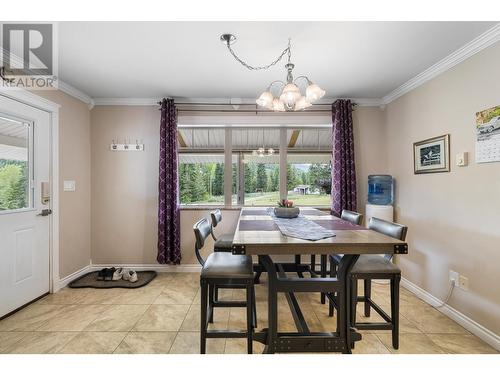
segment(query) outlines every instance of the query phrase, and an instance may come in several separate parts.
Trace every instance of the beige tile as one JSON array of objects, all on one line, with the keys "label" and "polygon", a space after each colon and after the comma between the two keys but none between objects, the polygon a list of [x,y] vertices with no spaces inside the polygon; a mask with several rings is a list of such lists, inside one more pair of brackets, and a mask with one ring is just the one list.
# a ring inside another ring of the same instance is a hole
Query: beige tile
[{"label": "beige tile", "polygon": [[28,334],[28,332],[0,332],[0,353],[7,351],[7,350],[18,342]]},{"label": "beige tile", "polygon": [[366,333],[362,332],[362,340],[355,343],[355,348],[351,351],[356,354],[390,354],[390,352],[384,344],[380,340],[375,334]]},{"label": "beige tile", "polygon": [[125,305],[148,305],[153,303],[158,297],[162,292],[163,288],[159,287],[149,287],[147,286],[143,288],[131,289],[120,289],[120,292],[115,295],[111,296],[107,302],[104,302],[108,304]]},{"label": "beige tile", "polygon": [[105,309],[96,319],[90,322],[84,329],[86,331],[99,331],[103,332],[118,331],[130,331],[146,311],[150,305],[115,305],[113,306],[103,306]]},{"label": "beige tile", "polygon": [[65,309],[50,319],[37,329],[37,331],[80,331],[82,330],[95,319],[101,315],[108,307],[104,305],[66,305]]},{"label": "beige tile", "polygon": [[[357,309],[357,316],[356,314],[357,323],[372,322],[370,323],[380,322],[384,322],[383,318],[381,318],[372,308],[371,310],[370,317],[364,317],[364,307],[362,303],[359,303]],[[400,333],[424,333],[418,329],[417,325],[409,320],[404,316],[400,314],[399,320],[400,328]],[[381,305],[380,307],[390,316],[390,305]],[[382,331],[378,330],[363,330],[363,332],[372,333],[378,333]]]},{"label": "beige tile", "polygon": [[155,299],[154,304],[186,304],[190,305],[194,300],[198,290],[190,287],[189,288],[171,289],[168,288],[163,290],[163,292]]},{"label": "beige tile", "polygon": [[30,332],[22,339],[7,350],[6,353],[29,354],[41,354],[56,353],[78,333],[71,332]]},{"label": "beige tile", "polygon": [[0,321],[0,331],[27,331],[25,332],[33,331],[40,327],[47,321],[58,314],[64,311],[69,307],[65,306],[38,304],[33,304],[10,316]]},{"label": "beige tile", "polygon": [[[247,339],[242,338],[240,339],[226,339],[224,354],[247,354]],[[264,345],[256,341],[253,341],[253,354],[262,354],[264,349]]]},{"label": "beige tile", "polygon": [[442,354],[446,353],[425,334],[414,334],[410,333],[406,334],[400,334],[399,339],[399,349],[397,350],[392,347],[392,335],[390,334],[376,333],[378,337],[382,342],[392,353],[403,354]]},{"label": "beige tile", "polygon": [[188,305],[151,305],[137,323],[133,329],[135,331],[177,331],[181,326],[186,316],[190,306]]},{"label": "beige tile", "polygon": [[80,332],[66,344],[58,353],[73,354],[110,354],[115,350],[124,338],[126,334],[125,332]]},{"label": "beige tile", "polygon": [[[174,342],[170,350],[170,354],[200,354],[200,332],[178,332]],[[223,354],[225,345],[225,339],[207,339],[207,343],[206,350],[207,354]]]},{"label": "beige tile", "polygon": [[418,329],[426,333],[451,333],[468,334],[469,332],[447,317],[434,308],[429,306],[403,306],[400,313],[417,326]]},{"label": "beige tile", "polygon": [[105,289],[101,289],[89,288],[86,294],[82,298],[79,303],[82,304],[90,304],[94,305],[99,304],[110,304],[113,299],[123,292],[123,289],[117,288]]},{"label": "beige tile", "polygon": [[452,334],[428,334],[428,337],[435,343],[448,353],[457,354],[499,354],[496,350],[478,338],[472,335]]},{"label": "beige tile", "polygon": [[[192,305],[189,310],[181,326],[180,331],[199,331],[200,329],[201,318],[200,305]],[[209,324],[208,329],[227,329],[230,312],[230,308],[214,308],[214,324]]]},{"label": "beige tile", "polygon": [[127,335],[114,352],[116,354],[167,354],[170,350],[170,349],[178,332],[129,332]]},{"label": "beige tile", "polygon": [[62,289],[56,293],[50,294],[38,301],[38,303],[43,304],[68,305],[80,304],[84,300],[86,295],[89,293],[89,289],[85,288],[69,288],[67,287]]}]

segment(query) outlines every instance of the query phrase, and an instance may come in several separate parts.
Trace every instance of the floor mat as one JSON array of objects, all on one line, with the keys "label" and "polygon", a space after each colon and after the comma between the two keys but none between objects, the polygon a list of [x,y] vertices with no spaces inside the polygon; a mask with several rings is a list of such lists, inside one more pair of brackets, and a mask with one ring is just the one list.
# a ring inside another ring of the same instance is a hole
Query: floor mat
[{"label": "floor mat", "polygon": [[71,282],[68,286],[71,288],[100,288],[104,289],[113,288],[137,288],[142,287],[146,285],[154,279],[157,275],[156,271],[137,271],[138,280],[133,283],[122,279],[114,281],[109,281],[97,280],[97,276],[99,271],[95,271],[86,274],[78,278]]}]

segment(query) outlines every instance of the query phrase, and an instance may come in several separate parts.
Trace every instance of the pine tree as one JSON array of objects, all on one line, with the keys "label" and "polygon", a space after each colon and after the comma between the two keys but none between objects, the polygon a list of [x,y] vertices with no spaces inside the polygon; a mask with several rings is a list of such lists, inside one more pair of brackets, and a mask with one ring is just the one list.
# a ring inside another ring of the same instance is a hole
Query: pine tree
[{"label": "pine tree", "polygon": [[270,173],[270,180],[269,187],[268,191],[274,192],[279,191],[279,167],[277,166],[273,166],[273,168],[271,172]]},{"label": "pine tree", "polygon": [[245,164],[244,178],[245,184],[245,193],[251,193],[255,192],[256,182],[256,173],[255,166],[249,163]]},{"label": "pine tree", "polygon": [[261,163],[260,162],[257,166],[256,181],[256,189],[260,189],[261,191],[265,191],[267,188],[267,175],[265,165]]},{"label": "pine tree", "polygon": [[213,177],[212,188],[212,195],[215,196],[220,196],[224,194],[224,169],[223,164],[219,163],[217,163],[215,167],[214,178]]}]

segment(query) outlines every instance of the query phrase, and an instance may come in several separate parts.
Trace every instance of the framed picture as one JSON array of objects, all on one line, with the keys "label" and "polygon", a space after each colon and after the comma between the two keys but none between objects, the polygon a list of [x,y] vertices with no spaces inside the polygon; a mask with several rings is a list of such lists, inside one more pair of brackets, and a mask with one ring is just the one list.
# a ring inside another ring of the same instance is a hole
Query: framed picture
[{"label": "framed picture", "polygon": [[414,158],[414,173],[417,174],[427,173],[450,172],[450,166],[449,161],[450,157],[449,140],[450,136],[448,134],[441,136],[428,139],[413,144]]}]

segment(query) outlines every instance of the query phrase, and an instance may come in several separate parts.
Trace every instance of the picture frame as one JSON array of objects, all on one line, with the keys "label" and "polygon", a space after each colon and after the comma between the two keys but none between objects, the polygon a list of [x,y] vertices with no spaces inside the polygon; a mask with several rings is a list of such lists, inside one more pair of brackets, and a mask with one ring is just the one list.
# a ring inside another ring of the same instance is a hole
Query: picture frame
[{"label": "picture frame", "polygon": [[414,169],[414,174],[450,172],[450,149],[449,145],[450,137],[449,133],[444,135],[435,137],[413,143]]}]

